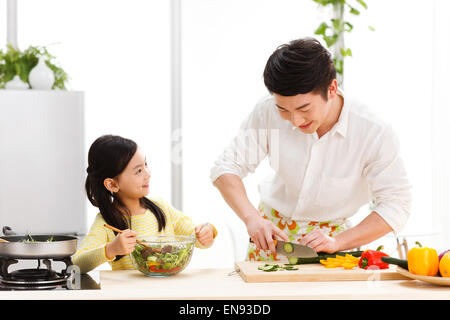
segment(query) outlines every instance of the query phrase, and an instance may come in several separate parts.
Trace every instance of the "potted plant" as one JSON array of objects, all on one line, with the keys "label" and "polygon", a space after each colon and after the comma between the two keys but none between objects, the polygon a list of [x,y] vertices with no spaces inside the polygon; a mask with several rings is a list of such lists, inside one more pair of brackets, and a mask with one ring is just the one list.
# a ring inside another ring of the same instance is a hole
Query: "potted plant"
[{"label": "potted plant", "polygon": [[[351,49],[346,47],[344,41],[344,36],[345,32],[351,32],[353,28],[353,24],[345,20],[344,14],[346,10],[351,14],[356,16],[360,14],[360,8],[363,8],[367,10],[368,6],[363,0],[312,0],[323,7],[332,7],[332,17],[327,21],[322,22],[315,31],[315,35],[320,35],[328,47],[332,52],[337,75],[338,84],[343,88],[344,62],[344,58],[348,56],[352,56],[352,52]],[[370,31],[374,31],[373,27],[369,26]]]},{"label": "potted plant", "polygon": [[69,79],[68,75],[63,69],[56,65],[54,61],[55,57],[50,54],[45,46],[29,46],[26,50],[22,51],[13,47],[12,45],[8,44],[6,50],[4,51],[0,48],[0,88],[5,88],[5,85],[17,75],[25,83],[30,85],[29,78],[30,71],[38,64],[40,58],[44,60],[46,65],[53,71],[54,77],[54,81],[51,89],[56,89],[67,90],[66,84]]}]

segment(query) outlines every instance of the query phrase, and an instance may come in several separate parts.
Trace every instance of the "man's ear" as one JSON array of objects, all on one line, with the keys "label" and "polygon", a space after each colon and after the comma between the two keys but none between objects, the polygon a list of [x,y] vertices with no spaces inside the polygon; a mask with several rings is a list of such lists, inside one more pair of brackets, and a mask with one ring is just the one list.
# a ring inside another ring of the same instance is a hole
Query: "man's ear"
[{"label": "man's ear", "polygon": [[338,86],[337,81],[336,79],[333,79],[328,88],[328,95],[329,99],[333,99],[336,95],[338,90]]},{"label": "man's ear", "polygon": [[111,178],[108,178],[104,179],[104,185],[107,190],[113,193],[117,193],[119,190],[119,188],[115,180]]}]

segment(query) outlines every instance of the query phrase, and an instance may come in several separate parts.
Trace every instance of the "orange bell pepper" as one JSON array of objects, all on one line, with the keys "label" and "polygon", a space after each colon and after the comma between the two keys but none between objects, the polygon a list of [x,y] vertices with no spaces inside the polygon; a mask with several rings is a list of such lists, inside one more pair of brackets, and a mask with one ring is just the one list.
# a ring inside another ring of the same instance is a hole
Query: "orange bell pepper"
[{"label": "orange bell pepper", "polygon": [[448,252],[444,254],[440,260],[439,265],[439,270],[442,277],[450,277],[450,252]]},{"label": "orange bell pepper", "polygon": [[407,254],[408,268],[410,273],[417,275],[432,276],[436,276],[438,272],[439,268],[439,258],[435,249],[426,247],[422,247],[420,243],[416,242],[419,247],[416,247],[409,250]]}]

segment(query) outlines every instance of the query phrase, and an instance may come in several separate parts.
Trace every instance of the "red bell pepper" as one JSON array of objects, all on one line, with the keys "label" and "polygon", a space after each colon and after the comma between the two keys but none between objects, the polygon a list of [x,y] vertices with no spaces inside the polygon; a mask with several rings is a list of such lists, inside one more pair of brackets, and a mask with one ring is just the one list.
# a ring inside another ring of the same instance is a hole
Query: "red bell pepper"
[{"label": "red bell pepper", "polygon": [[155,265],[153,265],[149,267],[149,270],[153,272],[171,272],[176,270],[180,268],[179,266],[171,269],[157,269]]},{"label": "red bell pepper", "polygon": [[[387,269],[389,266],[389,264],[382,261],[381,258],[389,255],[385,254],[387,253],[381,252],[383,246],[379,246],[376,251],[372,250],[367,250],[363,252],[361,256],[358,264],[360,268],[367,269],[370,267],[370,269]],[[377,266],[375,267],[371,267],[372,266]]]}]

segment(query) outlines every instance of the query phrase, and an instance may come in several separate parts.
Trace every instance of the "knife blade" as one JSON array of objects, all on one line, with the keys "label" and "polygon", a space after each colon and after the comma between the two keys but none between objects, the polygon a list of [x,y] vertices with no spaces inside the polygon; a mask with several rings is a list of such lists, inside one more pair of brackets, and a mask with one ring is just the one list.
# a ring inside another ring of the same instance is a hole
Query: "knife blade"
[{"label": "knife blade", "polygon": [[[288,257],[294,256],[295,257],[303,258],[316,257],[318,256],[317,252],[313,249],[311,247],[293,243],[291,242],[287,242],[279,240],[277,240],[276,243],[276,252],[280,254],[282,254]],[[292,251],[288,249],[292,247]]]}]

